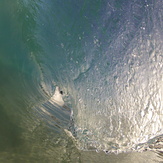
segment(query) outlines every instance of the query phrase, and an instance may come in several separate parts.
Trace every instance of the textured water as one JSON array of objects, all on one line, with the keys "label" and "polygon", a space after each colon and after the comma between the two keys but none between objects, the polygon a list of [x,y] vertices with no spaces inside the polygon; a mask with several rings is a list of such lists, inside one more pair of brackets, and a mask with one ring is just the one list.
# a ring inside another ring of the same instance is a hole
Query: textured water
[{"label": "textured water", "polygon": [[[51,0],[11,0],[1,0],[0,3],[0,162],[114,162],[159,162],[163,161],[162,153],[163,149],[162,139],[163,129],[163,44],[163,2],[160,0],[155,1],[153,0],[107,0],[81,1],[71,0],[67,1]],[[59,86],[64,103],[58,103],[53,95],[58,85]]]}]

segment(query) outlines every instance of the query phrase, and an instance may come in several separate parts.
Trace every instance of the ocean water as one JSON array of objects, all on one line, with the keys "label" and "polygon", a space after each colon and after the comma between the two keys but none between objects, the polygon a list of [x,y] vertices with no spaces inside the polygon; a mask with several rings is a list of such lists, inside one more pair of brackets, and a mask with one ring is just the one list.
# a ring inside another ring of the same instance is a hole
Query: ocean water
[{"label": "ocean water", "polygon": [[[0,162],[5,163],[20,162],[70,162],[74,163],[78,162],[85,163],[89,162],[124,163],[163,162],[163,46],[163,4],[162,0],[96,0],[92,1],[88,0],[16,0],[1,0],[0,3]],[[55,97],[57,88],[62,92],[57,92],[60,99],[64,104],[58,103]]]}]

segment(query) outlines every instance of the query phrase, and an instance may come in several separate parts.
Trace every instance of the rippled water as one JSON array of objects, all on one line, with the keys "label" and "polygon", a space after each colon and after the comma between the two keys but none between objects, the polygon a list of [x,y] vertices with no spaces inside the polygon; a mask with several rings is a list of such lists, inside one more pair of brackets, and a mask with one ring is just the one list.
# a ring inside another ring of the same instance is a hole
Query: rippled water
[{"label": "rippled water", "polygon": [[[50,0],[13,0],[12,2],[8,0],[1,0],[0,5],[0,162],[121,162],[159,162],[163,161],[162,151],[163,117],[163,50],[162,46],[163,40],[163,11],[163,2],[160,0],[155,1],[151,0],[134,0],[130,1],[118,0],[120,1],[112,0],[79,1],[73,0],[68,1]],[[59,96],[59,103],[55,95],[57,85],[60,89]]]}]

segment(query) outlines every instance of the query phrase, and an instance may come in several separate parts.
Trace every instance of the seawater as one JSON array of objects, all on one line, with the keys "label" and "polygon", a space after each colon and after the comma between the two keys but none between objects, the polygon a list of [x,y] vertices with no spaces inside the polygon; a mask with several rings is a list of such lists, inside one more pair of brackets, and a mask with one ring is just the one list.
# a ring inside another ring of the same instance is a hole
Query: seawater
[{"label": "seawater", "polygon": [[[162,161],[162,144],[161,140],[163,132],[163,59],[163,50],[162,46],[163,40],[163,2],[160,0],[155,1],[151,0],[125,0],[110,0],[80,1],[72,0],[68,1],[50,0],[15,0],[11,1],[7,0],[1,0],[0,5],[0,162],[100,162],[149,162]],[[63,93],[64,106],[59,106],[51,99],[58,85]]]}]

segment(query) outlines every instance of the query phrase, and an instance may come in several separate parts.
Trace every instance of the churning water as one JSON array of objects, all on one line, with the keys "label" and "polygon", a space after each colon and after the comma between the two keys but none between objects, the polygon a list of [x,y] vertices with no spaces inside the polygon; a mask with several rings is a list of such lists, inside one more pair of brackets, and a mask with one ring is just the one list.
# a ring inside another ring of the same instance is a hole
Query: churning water
[{"label": "churning water", "polygon": [[34,0],[1,0],[0,5],[0,162],[100,162],[147,162],[162,161],[163,108],[163,13],[163,4],[162,0],[88,0]]}]

